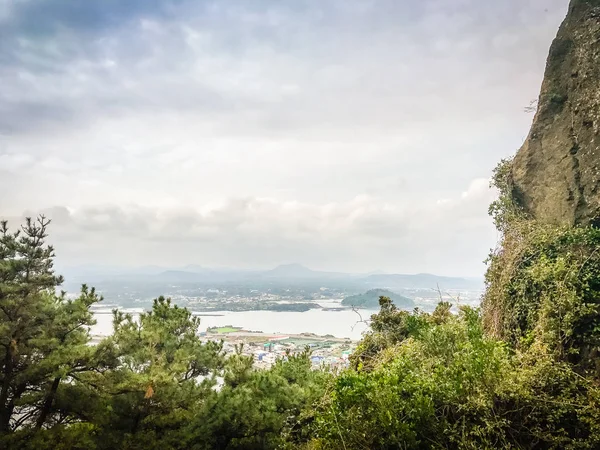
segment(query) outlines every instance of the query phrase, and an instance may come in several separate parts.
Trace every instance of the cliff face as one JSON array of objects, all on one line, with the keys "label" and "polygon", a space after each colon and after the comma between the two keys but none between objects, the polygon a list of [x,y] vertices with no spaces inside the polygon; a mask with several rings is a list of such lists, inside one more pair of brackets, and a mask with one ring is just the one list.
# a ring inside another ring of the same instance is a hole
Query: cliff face
[{"label": "cliff face", "polygon": [[577,225],[600,224],[600,0],[572,0],[567,15],[550,50],[536,115],[528,138],[514,159],[512,176],[514,197],[531,216],[544,223]]}]

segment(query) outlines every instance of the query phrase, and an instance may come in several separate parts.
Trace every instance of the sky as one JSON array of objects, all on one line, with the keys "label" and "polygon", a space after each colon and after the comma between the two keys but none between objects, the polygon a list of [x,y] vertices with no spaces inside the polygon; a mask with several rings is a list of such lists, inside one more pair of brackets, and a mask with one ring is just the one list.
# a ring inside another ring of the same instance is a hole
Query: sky
[{"label": "sky", "polygon": [[499,238],[486,211],[495,194],[488,186],[492,170],[500,160],[515,153],[526,137],[533,117],[523,109],[538,96],[548,50],[567,8],[569,0],[309,0],[279,1],[245,0],[216,1],[158,0],[0,0],[0,214],[15,228],[25,216],[43,213],[52,219],[50,235],[60,264],[147,265],[264,268],[291,262],[322,270],[480,276],[485,270],[484,260]]}]

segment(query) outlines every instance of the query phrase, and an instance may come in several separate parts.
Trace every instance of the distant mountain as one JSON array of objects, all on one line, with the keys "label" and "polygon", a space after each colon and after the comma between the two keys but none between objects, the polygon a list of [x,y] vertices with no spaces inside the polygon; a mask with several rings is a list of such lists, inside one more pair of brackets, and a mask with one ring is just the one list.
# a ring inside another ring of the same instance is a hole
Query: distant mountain
[{"label": "distant mountain", "polygon": [[379,308],[379,298],[382,296],[389,297],[398,308],[410,308],[414,307],[414,303],[412,299],[408,298],[385,289],[372,289],[363,294],[360,294],[347,297],[342,301],[342,305],[347,306],[352,306],[369,309],[375,308]]},{"label": "distant mountain", "polygon": [[313,270],[299,263],[281,265],[269,270],[263,271],[226,268],[211,268],[193,264],[177,267],[144,266],[140,267],[127,267],[92,265],[73,267],[59,267],[57,272],[64,275],[68,283],[78,285],[82,283],[95,284],[102,282],[145,282],[153,284],[160,283],[237,283],[241,285],[266,283],[279,285],[305,283],[315,283],[324,286],[345,286],[351,293],[370,289],[381,288],[401,292],[406,289],[435,289],[439,286],[441,290],[467,290],[474,291],[483,289],[483,280],[437,276],[432,274],[418,274],[414,275],[377,273],[363,274],[354,274],[319,271]]},{"label": "distant mountain", "polygon": [[287,264],[285,265],[280,265],[275,268],[264,273],[265,276],[272,278],[311,278],[319,275],[319,272],[314,271],[300,264]]},{"label": "distant mountain", "polygon": [[367,276],[364,280],[366,283],[375,287],[384,287],[388,289],[437,289],[438,285],[441,290],[453,289],[474,290],[481,290],[484,286],[483,280],[439,276],[431,274],[417,274],[413,275],[397,274],[375,274]]},{"label": "distant mountain", "polygon": [[376,270],[368,273],[365,275],[383,275],[387,274],[387,272],[380,270]]},{"label": "distant mountain", "polygon": [[208,271],[206,270],[210,271],[210,269],[208,269],[202,266],[194,264],[189,264],[180,269],[186,272],[201,273]]}]

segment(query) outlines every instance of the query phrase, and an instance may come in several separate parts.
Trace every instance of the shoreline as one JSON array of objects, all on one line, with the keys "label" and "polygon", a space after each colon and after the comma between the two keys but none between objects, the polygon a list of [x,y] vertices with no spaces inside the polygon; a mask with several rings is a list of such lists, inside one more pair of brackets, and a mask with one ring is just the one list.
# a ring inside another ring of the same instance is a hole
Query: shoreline
[{"label": "shoreline", "polygon": [[[302,340],[319,342],[345,343],[350,344],[359,342],[359,340],[348,337],[338,337],[331,335],[319,335],[307,332],[301,333],[272,333],[257,331],[253,331],[240,329],[239,331],[223,333],[215,333],[199,332],[198,337],[204,341],[238,341],[242,339],[246,339],[250,341],[259,341],[282,342],[289,340]],[[109,335],[92,334],[90,343],[97,344],[104,339],[111,336]]]}]

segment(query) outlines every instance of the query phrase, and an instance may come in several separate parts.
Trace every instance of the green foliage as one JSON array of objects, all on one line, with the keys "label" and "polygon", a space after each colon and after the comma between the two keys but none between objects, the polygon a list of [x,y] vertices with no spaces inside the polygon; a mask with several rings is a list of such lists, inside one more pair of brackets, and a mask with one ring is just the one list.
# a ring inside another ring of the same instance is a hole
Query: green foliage
[{"label": "green foliage", "polygon": [[[114,333],[97,345],[90,345],[89,328],[94,322],[90,307],[99,299],[94,290],[83,286],[80,297],[71,299],[54,291],[63,280],[52,272],[53,248],[44,244],[48,222],[42,217],[36,222],[29,220],[20,232],[10,233],[5,222],[0,229],[0,355],[2,362],[0,408],[0,444],[1,448],[60,449],[136,449],[291,448],[308,439],[307,431],[314,418],[314,403],[322,399],[330,374],[312,370],[308,351],[279,360],[268,372],[253,369],[253,359],[240,353],[225,359],[221,343],[199,341],[200,319],[162,297],[155,300],[151,311],[141,314],[137,320],[130,315],[114,311]],[[220,377],[224,384],[219,387],[217,382]]]},{"label": "green foliage", "polygon": [[515,347],[529,346],[536,342],[540,342],[547,346],[557,358],[578,365],[580,370],[590,372],[596,376],[600,375],[598,360],[600,345],[600,231],[593,227],[559,227],[544,225],[528,219],[521,213],[514,201],[509,180],[510,164],[506,163],[497,168],[495,183],[500,192],[500,199],[489,208],[499,229],[503,234],[502,245],[490,255],[488,272],[486,276],[487,290],[482,304],[485,328],[494,336],[505,339]]},{"label": "green foliage", "polygon": [[353,368],[360,370],[368,370],[378,363],[377,359],[383,350],[405,340],[411,333],[417,333],[427,328],[430,323],[428,315],[420,313],[417,309],[412,314],[407,311],[400,310],[394,305],[389,297],[381,296],[379,300],[380,306],[380,313],[372,315],[370,323],[371,331],[365,335],[350,359]]},{"label": "green foliage", "polygon": [[95,413],[95,424],[100,426],[101,448],[110,448],[122,442],[128,442],[128,448],[153,448],[159,445],[168,448],[179,448],[182,429],[194,416],[215,385],[215,378],[223,364],[222,345],[214,342],[202,343],[198,336],[199,318],[195,317],[186,309],[172,305],[170,300],[162,297],[155,300],[152,311],[141,314],[137,322],[129,315],[114,311],[114,334],[101,344],[112,354],[117,356],[119,362],[115,367],[81,381],[88,384],[98,400],[98,407]]},{"label": "green foliage", "polygon": [[512,159],[504,159],[496,166],[492,179],[491,186],[497,189],[499,195],[497,199],[490,204],[489,213],[492,218],[497,229],[502,232],[505,232],[510,224],[523,219],[524,214],[518,205],[517,198],[516,200],[512,178]]},{"label": "green foliage", "polygon": [[48,424],[62,423],[73,418],[72,406],[61,400],[70,387],[67,382],[75,374],[90,371],[96,361],[95,349],[88,346],[88,329],[94,322],[88,307],[101,300],[94,291],[84,286],[78,298],[68,299],[64,294],[58,295],[55,290],[62,282],[62,278],[53,273],[53,248],[45,244],[46,231],[49,221],[42,217],[35,221],[28,219],[22,229],[11,233],[5,221],[0,227],[0,433],[16,429],[26,424],[39,428]]},{"label": "green foliage", "polygon": [[205,449],[259,449],[296,448],[299,443],[308,439],[307,432],[314,419],[314,404],[322,399],[330,375],[324,372],[311,370],[310,356],[309,351],[296,355],[289,354],[285,359],[279,360],[270,370],[257,370],[252,368],[253,358],[237,354],[227,360],[225,375],[225,386],[208,400],[205,406],[194,419],[190,428],[190,448]]},{"label": "green foliage", "polygon": [[352,359],[353,367],[336,379],[333,391],[320,410],[312,447],[328,449],[385,448],[600,448],[600,392],[597,381],[600,374],[600,230],[592,227],[559,228],[540,224],[528,217],[519,206],[519,193],[513,184],[511,161],[503,161],[495,171],[493,184],[499,191],[499,198],[489,207],[503,243],[490,255],[482,317],[474,310],[463,308],[458,316],[451,316],[449,304],[440,304],[431,316],[418,311],[410,313],[397,310],[388,299],[380,298],[381,312],[370,320],[372,331],[366,335]]},{"label": "green foliage", "polygon": [[0,440],[1,448],[8,450],[38,450],[42,449],[63,450],[97,450],[96,441],[95,427],[88,423],[74,423],[69,425],[60,424],[44,430],[21,429],[5,436]]},{"label": "green foliage", "polygon": [[491,255],[482,312],[464,306],[454,315],[450,304],[442,301],[433,313],[402,311],[389,296],[379,295],[380,313],[371,316],[370,327],[351,359],[351,367],[337,375],[312,368],[309,350],[280,359],[268,370],[255,370],[252,357],[243,355],[241,346],[233,356],[225,357],[222,343],[200,341],[198,318],[162,297],[155,299],[152,310],[138,318],[114,311],[114,333],[96,345],[90,343],[89,328],[94,322],[89,308],[101,298],[85,285],[76,299],[55,292],[62,280],[52,272],[53,249],[45,244],[47,220],[27,221],[20,233],[11,233],[3,223],[0,232],[0,448],[13,449],[335,449],[441,448],[460,449],[500,448],[589,449],[600,448],[600,389],[598,385],[600,338],[600,230],[593,228],[550,228],[525,218],[513,198],[509,162],[498,167],[495,178],[501,197],[489,208],[503,237],[503,245]]},{"label": "green foliage", "polygon": [[335,381],[333,392],[321,409],[316,432],[315,446],[328,449],[449,448],[595,448],[600,444],[600,394],[596,385],[574,373],[567,364],[558,364],[542,349],[523,354],[513,355],[503,343],[485,335],[477,310],[463,308],[458,316],[447,316],[437,323],[435,317],[417,313],[407,315],[382,309],[379,326],[389,335],[392,328],[398,328],[396,343],[380,350],[377,361],[366,370],[362,368],[342,373]]},{"label": "green foliage", "polygon": [[495,335],[506,339],[516,346],[529,345],[537,339],[550,347],[558,358],[580,365],[582,370],[593,370],[599,375],[595,362],[600,345],[600,230],[593,228],[552,228],[533,223],[525,223],[513,226],[505,235],[503,248],[492,255],[487,275],[488,289],[483,303],[486,325]]}]

